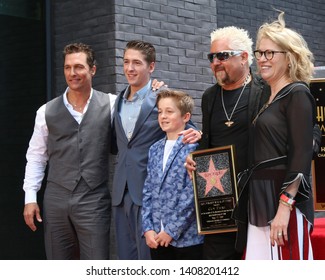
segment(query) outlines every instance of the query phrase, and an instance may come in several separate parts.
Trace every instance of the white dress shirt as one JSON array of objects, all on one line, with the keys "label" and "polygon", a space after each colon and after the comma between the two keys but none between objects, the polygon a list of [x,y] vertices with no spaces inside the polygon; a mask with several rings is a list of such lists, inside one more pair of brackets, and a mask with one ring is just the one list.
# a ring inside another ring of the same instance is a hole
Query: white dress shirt
[{"label": "white dress shirt", "polygon": [[[48,130],[45,118],[46,103],[37,110],[33,134],[30,140],[29,145],[26,156],[27,162],[25,172],[25,176],[23,188],[25,192],[25,204],[35,202],[37,202],[37,193],[41,187],[42,181],[44,177],[46,165],[49,158],[47,152]],[[63,101],[65,105],[71,114],[80,125],[82,119],[88,108],[88,106],[93,94],[93,89],[91,89],[90,96],[86,104],[82,113],[78,112],[74,110],[72,105],[68,102],[67,97],[68,87],[63,95]],[[111,119],[113,122],[114,105],[116,97],[117,96],[109,93],[110,102],[111,110]]]}]

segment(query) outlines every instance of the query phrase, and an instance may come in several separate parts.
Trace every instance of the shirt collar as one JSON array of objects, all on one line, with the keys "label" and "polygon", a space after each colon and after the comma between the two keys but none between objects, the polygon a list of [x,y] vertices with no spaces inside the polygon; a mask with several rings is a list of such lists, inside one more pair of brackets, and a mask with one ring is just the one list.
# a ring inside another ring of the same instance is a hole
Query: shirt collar
[{"label": "shirt collar", "polygon": [[[63,101],[66,106],[71,106],[72,108],[72,106],[68,101],[67,96],[68,90],[69,92],[69,87],[67,87],[63,95]],[[88,105],[92,97],[93,93],[93,88],[91,88],[89,99],[87,101],[87,105]]]},{"label": "shirt collar", "polygon": [[[137,101],[138,99],[143,100],[145,97],[147,93],[151,87],[151,78],[148,83],[145,86],[135,93],[132,99],[132,101]],[[130,86],[128,86],[125,91],[123,95],[123,99],[126,100],[127,100],[128,96],[129,96]]]}]

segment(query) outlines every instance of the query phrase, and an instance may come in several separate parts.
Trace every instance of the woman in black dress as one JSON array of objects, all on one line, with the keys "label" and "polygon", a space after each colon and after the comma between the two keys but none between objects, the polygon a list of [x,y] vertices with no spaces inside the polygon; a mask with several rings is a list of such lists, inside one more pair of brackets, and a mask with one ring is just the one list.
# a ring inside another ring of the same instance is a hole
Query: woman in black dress
[{"label": "woman in black dress", "polygon": [[251,177],[243,192],[247,194],[248,202],[243,202],[245,195],[241,195],[239,203],[248,205],[248,225],[246,251],[246,259],[313,259],[310,237],[310,233],[313,225],[313,200],[310,179],[315,109],[315,102],[309,90],[308,85],[312,76],[313,56],[301,35],[285,26],[284,14],[282,11],[277,20],[269,24],[265,23],[258,30],[256,48],[254,54],[257,61],[259,73],[262,77],[271,86],[271,94],[269,99],[256,116],[252,124],[252,145],[254,166],[251,171]]}]

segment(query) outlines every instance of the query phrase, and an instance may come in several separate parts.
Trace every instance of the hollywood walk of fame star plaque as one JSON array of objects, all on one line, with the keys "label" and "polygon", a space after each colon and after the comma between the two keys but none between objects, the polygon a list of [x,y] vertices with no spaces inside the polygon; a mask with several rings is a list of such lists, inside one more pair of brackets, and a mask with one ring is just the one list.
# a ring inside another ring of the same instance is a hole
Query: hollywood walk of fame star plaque
[{"label": "hollywood walk of fame star plaque", "polygon": [[324,171],[325,165],[325,73],[323,72],[321,76],[319,76],[323,78],[316,78],[311,80],[310,87],[311,92],[315,98],[316,104],[316,121],[319,126],[321,130],[321,139],[319,151],[314,157],[312,164],[312,181],[313,191],[314,207],[315,211],[325,211],[325,175]]},{"label": "hollywood walk of fame star plaque", "polygon": [[232,232],[237,230],[235,222],[232,218],[232,213],[238,198],[238,193],[236,185],[236,179],[234,161],[234,149],[232,145],[211,149],[199,150],[191,153],[191,157],[196,163],[196,169],[192,174],[195,198],[195,204],[198,230],[199,234],[208,234],[226,232]]}]

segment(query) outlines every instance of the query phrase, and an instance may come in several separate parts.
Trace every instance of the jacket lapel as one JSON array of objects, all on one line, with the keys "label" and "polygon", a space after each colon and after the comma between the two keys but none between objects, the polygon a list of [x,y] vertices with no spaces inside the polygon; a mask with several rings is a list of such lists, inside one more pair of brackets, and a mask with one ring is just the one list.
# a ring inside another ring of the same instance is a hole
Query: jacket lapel
[{"label": "jacket lapel", "polygon": [[[179,152],[184,145],[184,143],[182,143],[182,140],[183,136],[180,136],[177,140],[169,156],[164,170],[163,175],[161,179],[161,183],[162,182],[164,181],[166,176],[174,161],[176,156],[177,156]],[[180,166],[179,168],[181,168]],[[163,158],[163,155],[162,156]]]},{"label": "jacket lapel", "polygon": [[156,100],[157,92],[153,92],[152,90],[149,90],[145,97],[142,105],[140,111],[138,118],[136,122],[132,136],[130,140],[130,142],[132,141],[135,136],[136,136],[147,119],[151,113],[154,109],[156,105]]},{"label": "jacket lapel", "polygon": [[123,140],[127,143],[128,141],[127,136],[126,136],[124,131],[122,122],[119,110],[120,105],[121,101],[122,98],[125,91],[124,89],[117,97],[114,106],[115,106],[114,111],[114,118],[116,122],[116,124],[114,128],[120,132],[119,134],[122,135]]}]

